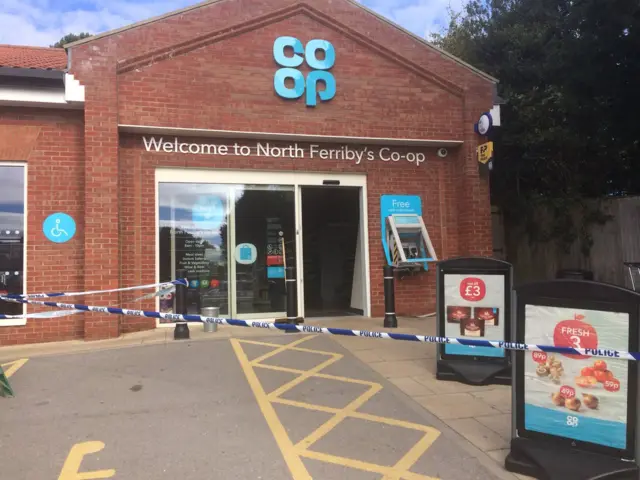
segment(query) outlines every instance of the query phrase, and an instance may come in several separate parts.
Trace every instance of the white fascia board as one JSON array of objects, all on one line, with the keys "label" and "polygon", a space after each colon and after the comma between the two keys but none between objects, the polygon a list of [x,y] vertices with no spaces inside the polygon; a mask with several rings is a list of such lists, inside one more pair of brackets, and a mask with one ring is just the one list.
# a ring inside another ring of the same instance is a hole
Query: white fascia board
[{"label": "white fascia board", "polygon": [[50,88],[42,87],[36,88],[27,86],[15,85],[0,85],[0,105],[49,108],[82,109],[84,106],[84,88],[72,75],[67,73],[64,77],[64,88]]},{"label": "white fascia board", "polygon": [[340,136],[308,134],[284,133],[257,131],[241,131],[171,127],[144,125],[118,124],[119,130],[124,133],[134,134],[161,135],[168,135],[180,137],[221,138],[246,139],[281,141],[316,142],[321,143],[368,144],[431,147],[456,147],[463,144],[463,140],[451,139],[425,139]]}]

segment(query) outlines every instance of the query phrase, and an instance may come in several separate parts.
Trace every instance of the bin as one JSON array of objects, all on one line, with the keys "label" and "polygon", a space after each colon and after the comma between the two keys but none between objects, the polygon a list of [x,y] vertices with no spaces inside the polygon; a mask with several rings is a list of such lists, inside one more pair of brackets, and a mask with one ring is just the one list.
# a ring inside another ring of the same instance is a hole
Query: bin
[{"label": "bin", "polygon": [[[219,317],[220,307],[206,307],[201,309],[201,316],[206,317]],[[203,322],[203,331],[208,332],[217,332],[217,323]]]}]

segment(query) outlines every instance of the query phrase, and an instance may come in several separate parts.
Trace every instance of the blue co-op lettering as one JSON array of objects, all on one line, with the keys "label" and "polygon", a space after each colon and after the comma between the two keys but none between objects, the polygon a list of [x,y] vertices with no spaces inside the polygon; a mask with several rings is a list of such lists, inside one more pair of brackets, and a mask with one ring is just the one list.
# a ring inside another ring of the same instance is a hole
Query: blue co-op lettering
[{"label": "blue co-op lettering", "polygon": [[[332,44],[326,40],[312,39],[304,46],[300,40],[294,37],[283,36],[276,39],[273,46],[274,60],[282,67],[274,74],[274,87],[277,94],[283,98],[294,99],[300,98],[306,93],[306,106],[316,107],[318,97],[324,102],[331,100],[336,95],[336,82],[332,73],[328,71],[334,66],[336,57],[335,50]],[[312,69],[305,78],[303,73],[298,68],[305,62]],[[294,54],[290,57],[285,55],[285,49],[288,47],[292,48]],[[288,87],[285,83],[287,79],[293,79],[293,87]],[[319,50],[324,51],[324,59],[319,59],[317,55]],[[319,91],[318,87],[319,82],[324,83],[326,89]]]}]

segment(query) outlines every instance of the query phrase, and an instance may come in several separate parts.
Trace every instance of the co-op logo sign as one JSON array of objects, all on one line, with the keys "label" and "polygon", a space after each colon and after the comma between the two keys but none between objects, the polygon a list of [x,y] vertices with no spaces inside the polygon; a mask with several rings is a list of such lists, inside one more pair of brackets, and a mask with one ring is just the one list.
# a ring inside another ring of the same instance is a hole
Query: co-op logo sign
[{"label": "co-op logo sign", "polygon": [[[298,38],[283,36],[276,39],[273,46],[274,59],[282,68],[276,71],[274,77],[274,87],[277,94],[281,97],[289,99],[298,99],[306,93],[306,105],[310,107],[316,107],[318,97],[325,102],[330,100],[336,95],[336,82],[333,75],[329,70],[335,65],[335,50],[332,44],[325,40],[314,39],[309,41],[305,46]],[[312,69],[307,75],[306,80],[302,71],[298,69],[305,62]],[[293,57],[285,56],[285,50],[288,46],[293,49]],[[287,79],[293,79],[293,86],[289,87],[285,83]],[[324,51],[324,59],[318,58],[319,51]],[[318,89],[319,83],[323,83],[325,87],[323,91]]]}]

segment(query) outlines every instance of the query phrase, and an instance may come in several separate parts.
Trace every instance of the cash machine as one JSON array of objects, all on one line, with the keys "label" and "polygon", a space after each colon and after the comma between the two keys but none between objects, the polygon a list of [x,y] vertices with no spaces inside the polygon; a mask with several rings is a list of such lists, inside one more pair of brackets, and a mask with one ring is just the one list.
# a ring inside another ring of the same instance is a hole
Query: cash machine
[{"label": "cash machine", "polygon": [[406,275],[412,275],[429,269],[429,264],[438,260],[422,216],[421,200],[420,196],[398,195],[382,195],[381,200],[381,216],[382,240],[387,263],[397,271],[401,278]]}]

